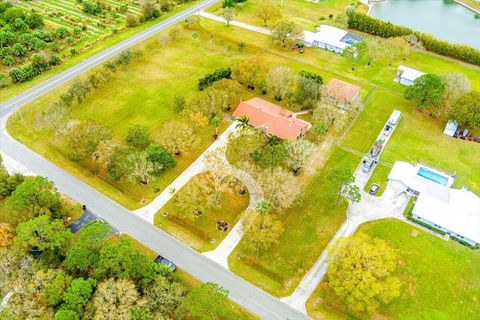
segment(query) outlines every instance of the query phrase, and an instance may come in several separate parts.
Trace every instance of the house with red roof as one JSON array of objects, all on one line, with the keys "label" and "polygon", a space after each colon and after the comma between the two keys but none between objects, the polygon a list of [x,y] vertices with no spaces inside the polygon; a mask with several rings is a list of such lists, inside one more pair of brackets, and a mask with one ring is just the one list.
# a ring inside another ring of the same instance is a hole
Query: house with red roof
[{"label": "house with red roof", "polygon": [[273,135],[281,139],[288,140],[295,140],[305,135],[312,125],[308,122],[296,118],[296,114],[279,106],[264,100],[257,97],[241,102],[233,114],[237,118],[244,116],[249,119],[249,124],[255,128],[264,130],[266,135]]}]

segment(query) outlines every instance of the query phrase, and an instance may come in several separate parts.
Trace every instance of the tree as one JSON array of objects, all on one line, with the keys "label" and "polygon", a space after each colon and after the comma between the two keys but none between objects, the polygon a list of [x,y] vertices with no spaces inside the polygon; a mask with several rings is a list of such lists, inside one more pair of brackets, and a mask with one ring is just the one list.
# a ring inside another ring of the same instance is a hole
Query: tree
[{"label": "tree", "polygon": [[179,114],[183,111],[186,105],[186,100],[184,96],[182,95],[175,95],[174,98],[174,111]]},{"label": "tree", "polygon": [[69,287],[65,293],[63,298],[64,302],[61,308],[64,309],[75,311],[80,314],[85,306],[89,301],[93,293],[96,283],[94,279],[90,278],[86,279],[82,278],[74,278]]},{"label": "tree", "polygon": [[63,300],[64,294],[69,287],[72,280],[72,277],[68,275],[61,269],[55,270],[50,269],[46,273],[50,273],[49,280],[45,287],[45,301],[47,305],[54,307],[60,304]]},{"label": "tree", "polygon": [[332,190],[338,190],[337,194],[337,198],[336,205],[339,206],[340,196],[344,196],[348,200],[352,202],[358,202],[361,200],[361,196],[359,188],[355,184],[355,178],[352,174],[350,170],[346,168],[338,168],[333,170],[328,174],[327,178],[332,184]]},{"label": "tree", "polygon": [[384,39],[382,46],[382,50],[384,51],[385,55],[389,60],[389,65],[391,66],[394,60],[397,56],[402,55],[405,57],[409,54],[410,50],[410,46],[409,44],[404,38],[400,37],[396,37],[392,38]]},{"label": "tree", "polygon": [[148,130],[145,126],[137,125],[133,125],[135,126],[130,127],[126,136],[125,140],[127,144],[135,148],[143,150],[149,146],[150,142],[150,138]]},{"label": "tree", "polygon": [[37,175],[36,177],[27,179],[18,186],[12,194],[12,205],[17,210],[31,212],[35,216],[43,214],[51,215],[55,217],[61,217],[60,211],[61,209],[61,198],[53,183],[45,178]]},{"label": "tree", "polygon": [[176,162],[172,156],[161,146],[157,144],[152,144],[146,149],[147,159],[153,164],[153,173],[157,175],[161,174],[168,169],[176,166]]},{"label": "tree", "polygon": [[140,296],[135,286],[134,282],[128,279],[119,279],[117,280],[110,278],[105,280],[98,285],[92,300],[94,310],[94,315],[93,319],[98,320],[129,320],[132,308],[136,305],[140,305],[145,303],[141,301]]},{"label": "tree", "polygon": [[13,227],[6,223],[0,223],[0,247],[10,247],[13,243],[14,234],[13,233]]},{"label": "tree", "polygon": [[213,320],[228,319],[228,310],[227,303],[228,291],[217,284],[209,282],[207,282],[193,289],[183,300],[176,312],[178,319],[185,320],[189,319],[204,320]]},{"label": "tree", "polygon": [[233,18],[234,14],[235,14],[234,7],[229,7],[229,6],[221,9],[221,13],[219,14],[225,19],[227,26],[228,28],[230,24],[230,22]]},{"label": "tree", "polygon": [[107,169],[110,159],[115,152],[116,148],[122,147],[120,144],[113,140],[102,140],[98,145],[94,153],[92,153],[91,158],[95,161],[96,165],[96,170],[103,169],[103,170]]},{"label": "tree", "polygon": [[344,300],[348,308],[354,312],[367,312],[371,314],[376,311],[381,304],[389,303],[400,295],[401,284],[399,278],[392,275],[398,264],[398,257],[395,251],[382,240],[377,238],[373,238],[361,233],[356,235],[338,240],[330,254],[330,265],[327,272],[328,278],[328,284],[335,294]]},{"label": "tree", "polygon": [[295,101],[301,104],[304,104],[304,109],[308,109],[313,108],[316,102],[320,99],[321,91],[321,84],[316,81],[316,80],[308,78],[302,76],[298,78],[295,94]]},{"label": "tree", "polygon": [[266,77],[269,70],[265,61],[263,57],[257,56],[243,60],[232,67],[232,71],[231,78],[246,86],[248,89],[253,90],[257,87],[261,90],[265,89],[266,83]]},{"label": "tree", "polygon": [[210,121],[211,125],[215,128],[215,137],[219,136],[218,135],[218,128],[221,124],[222,122],[222,118],[218,116],[214,116]]},{"label": "tree", "polygon": [[272,31],[272,38],[275,43],[280,45],[283,47],[293,47],[294,45],[301,36],[303,31],[301,27],[292,21],[286,20],[279,20],[274,26],[271,31]]},{"label": "tree", "polygon": [[170,154],[180,155],[186,150],[193,146],[197,140],[190,125],[186,123],[179,120],[170,120],[163,125],[160,130],[159,135],[158,141]]},{"label": "tree", "polygon": [[294,174],[298,174],[304,166],[306,161],[310,157],[314,150],[314,146],[310,141],[303,139],[292,141],[287,141],[283,144],[287,152],[286,164],[293,170]]},{"label": "tree", "polygon": [[471,91],[471,85],[469,79],[460,73],[448,73],[440,75],[445,85],[445,90],[442,98],[444,103],[447,108],[451,107],[456,101]]},{"label": "tree", "polygon": [[267,79],[267,85],[269,89],[273,91],[276,100],[280,101],[286,97],[290,96],[294,91],[295,85],[297,81],[297,75],[288,67],[283,66],[279,66],[269,71]]},{"label": "tree", "polygon": [[92,120],[87,120],[79,123],[68,130],[63,139],[68,151],[68,155],[70,159],[77,162],[91,157],[100,142],[104,140],[110,140],[112,137],[112,131],[108,128],[101,125]]},{"label": "tree", "polygon": [[270,169],[258,170],[253,174],[263,190],[265,200],[268,200],[275,209],[282,209],[289,208],[301,193],[301,188],[293,175],[286,170],[280,167]]},{"label": "tree", "polygon": [[438,105],[440,102],[445,90],[445,85],[441,77],[437,75],[431,74],[426,74],[419,77],[414,81],[413,85],[406,88],[404,95],[407,100],[412,100],[416,101],[418,109],[422,110]]},{"label": "tree", "polygon": [[355,44],[348,46],[343,50],[342,55],[343,56],[349,60],[352,66],[352,71],[355,71],[356,66],[359,60],[361,60],[365,55],[367,51],[367,48],[365,42],[361,41],[360,42],[356,42]]},{"label": "tree", "polygon": [[145,0],[147,1],[143,2],[142,9],[142,14],[145,21],[151,20],[159,17],[160,15],[160,11],[157,6],[155,2],[150,0]]},{"label": "tree", "polygon": [[460,126],[469,128],[471,130],[475,130],[480,128],[480,93],[477,91],[471,91],[471,92],[458,99],[456,103],[454,104],[452,114],[452,118],[457,121]]},{"label": "tree", "polygon": [[364,41],[365,41],[367,52],[369,59],[368,65],[369,65],[374,61],[381,59],[385,56],[385,51],[383,50],[384,40],[379,37],[368,37],[363,40]]},{"label": "tree", "polygon": [[277,20],[281,17],[281,13],[280,8],[276,5],[269,1],[262,1],[257,7],[255,14],[258,18],[262,20],[265,28],[268,27],[268,21],[273,21]]},{"label": "tree", "polygon": [[63,221],[58,219],[52,220],[49,216],[43,215],[36,218],[19,224],[16,230],[17,237],[16,240],[21,246],[30,249],[36,247],[41,251],[56,251],[64,247],[71,234],[70,230],[65,228]]},{"label": "tree", "polygon": [[260,214],[271,213],[273,210],[273,208],[271,204],[268,200],[264,199],[259,199],[255,204],[255,211]]},{"label": "tree", "polygon": [[126,160],[126,165],[128,169],[127,176],[127,180],[134,183],[140,181],[143,185],[147,185],[150,179],[155,171],[155,169],[152,163],[148,158],[148,154],[144,151],[136,151],[129,154]]},{"label": "tree", "polygon": [[231,178],[231,167],[224,154],[225,149],[216,149],[206,154],[204,160],[204,166],[208,171],[201,177],[199,185],[208,197],[208,203],[217,206],[221,204],[221,195],[228,189]]},{"label": "tree", "polygon": [[275,219],[271,213],[250,212],[248,216],[244,220],[244,235],[243,237],[246,248],[255,252],[255,259],[258,260],[259,254],[272,246],[278,244],[280,237],[284,230],[281,222]]},{"label": "tree", "polygon": [[55,313],[54,320],[80,320],[80,318],[78,315],[78,313],[72,310],[64,309],[60,309]]},{"label": "tree", "polygon": [[249,118],[247,116],[243,115],[236,119],[237,121],[237,123],[235,127],[237,129],[242,129],[242,130],[248,127],[249,123]]},{"label": "tree", "polygon": [[174,318],[175,311],[181,303],[183,299],[184,291],[183,287],[179,283],[170,281],[164,277],[157,277],[152,285],[148,286],[144,294],[147,299],[147,304],[154,313],[158,315],[158,318],[165,317],[169,317]]},{"label": "tree", "polygon": [[250,155],[256,162],[260,167],[265,168],[274,168],[283,165],[287,157],[287,152],[283,144],[273,143],[275,144],[269,144],[260,149],[253,151]]},{"label": "tree", "polygon": [[180,191],[176,193],[173,199],[176,208],[181,217],[191,220],[195,218],[200,216],[203,210],[202,199],[202,193],[198,182],[190,182],[185,185]]}]

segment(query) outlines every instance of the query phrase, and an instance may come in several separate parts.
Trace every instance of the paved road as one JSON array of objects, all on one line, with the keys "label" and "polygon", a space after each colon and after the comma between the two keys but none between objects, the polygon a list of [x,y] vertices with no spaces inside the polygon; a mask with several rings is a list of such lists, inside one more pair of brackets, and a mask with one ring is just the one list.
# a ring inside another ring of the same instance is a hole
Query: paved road
[{"label": "paved road", "polygon": [[215,2],[215,0],[207,0],[172,17],[141,33],[136,35],[56,76],[0,105],[0,151],[24,167],[39,175],[47,177],[55,183],[58,189],[82,204],[86,204],[90,211],[110,224],[119,231],[130,235],[158,253],[164,256],[195,277],[204,282],[211,281],[219,284],[230,291],[230,298],[263,319],[307,319],[305,315],[247,282],[201,254],[188,247],[92,188],[51,163],[12,138],[6,132],[5,125],[7,117],[22,105],[34,99],[120,52],[166,28],[199,10]]}]

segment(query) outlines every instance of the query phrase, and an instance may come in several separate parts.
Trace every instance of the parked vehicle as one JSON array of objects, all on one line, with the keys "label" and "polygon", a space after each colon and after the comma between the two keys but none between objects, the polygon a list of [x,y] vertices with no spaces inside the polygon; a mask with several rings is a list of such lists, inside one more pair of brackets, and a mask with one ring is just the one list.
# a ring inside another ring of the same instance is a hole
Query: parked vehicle
[{"label": "parked vehicle", "polygon": [[469,132],[468,129],[465,129],[462,134],[460,138],[464,140],[465,140],[465,139],[468,135]]},{"label": "parked vehicle", "polygon": [[162,264],[166,266],[173,272],[177,269],[176,265],[172,262],[160,255],[158,255],[155,260],[155,263],[160,264]]},{"label": "parked vehicle", "polygon": [[372,158],[367,156],[367,157],[364,158],[362,162],[362,172],[367,173],[370,171],[373,166],[375,162],[375,159]]},{"label": "parked vehicle", "polygon": [[379,188],[379,185],[377,184],[373,184],[370,189],[369,192],[369,194],[374,195],[378,192]]}]

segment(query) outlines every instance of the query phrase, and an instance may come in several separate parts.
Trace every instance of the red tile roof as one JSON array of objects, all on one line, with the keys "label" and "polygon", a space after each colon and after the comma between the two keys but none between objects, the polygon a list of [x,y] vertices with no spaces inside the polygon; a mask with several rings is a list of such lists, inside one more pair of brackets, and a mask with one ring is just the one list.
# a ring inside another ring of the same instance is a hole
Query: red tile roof
[{"label": "red tile roof", "polygon": [[265,135],[273,135],[283,139],[294,140],[306,133],[310,129],[312,125],[305,121],[296,118],[296,114],[292,112],[262,99],[256,97],[249,100],[241,102],[233,114],[236,117],[246,116],[249,120],[249,124],[256,128],[265,128]]},{"label": "red tile roof", "polygon": [[329,83],[325,87],[325,91],[328,96],[336,99],[341,102],[350,102],[358,96],[360,92],[360,87],[337,79],[331,79]]}]

